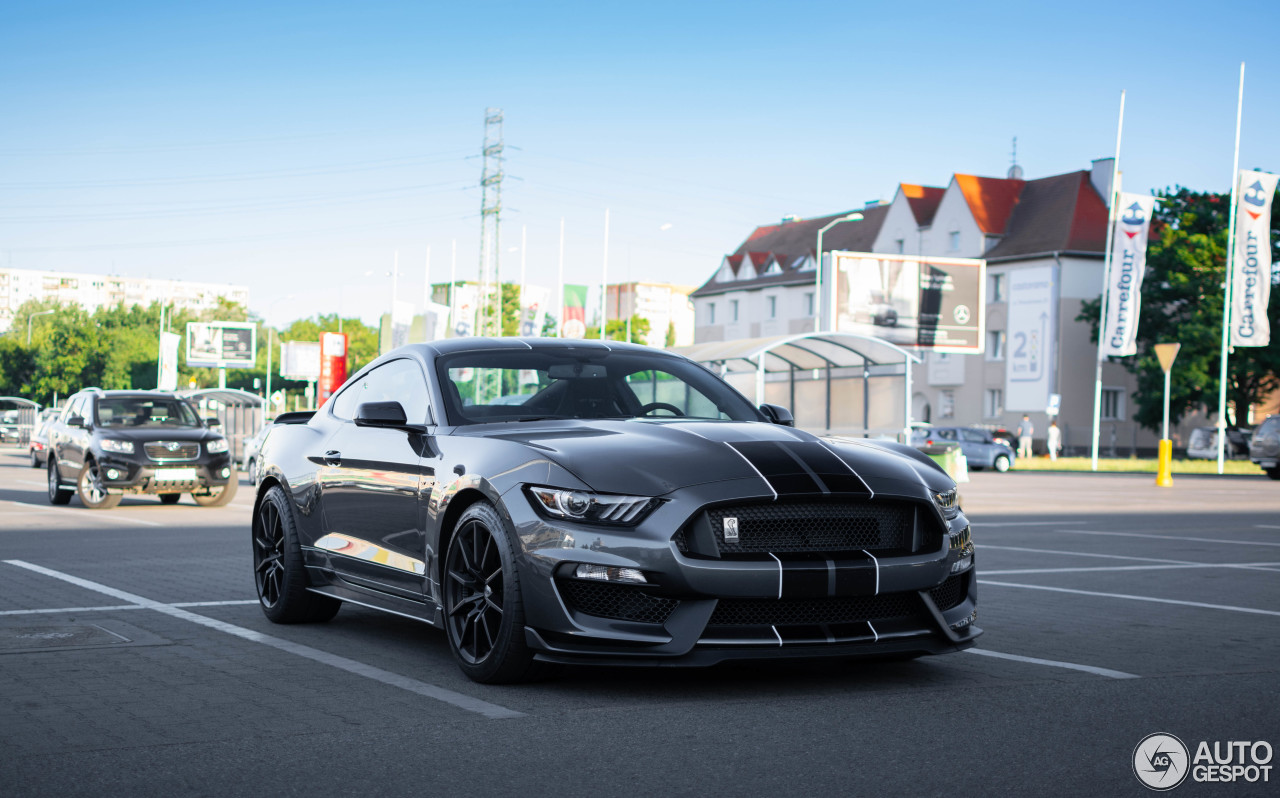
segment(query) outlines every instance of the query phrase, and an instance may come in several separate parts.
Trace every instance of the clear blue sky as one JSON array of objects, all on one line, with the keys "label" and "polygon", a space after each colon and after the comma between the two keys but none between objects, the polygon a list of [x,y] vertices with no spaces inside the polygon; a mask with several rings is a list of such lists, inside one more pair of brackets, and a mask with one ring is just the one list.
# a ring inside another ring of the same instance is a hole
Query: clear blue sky
[{"label": "clear blue sky", "polygon": [[1178,184],[1205,191],[1229,188],[1238,68],[1247,61],[1241,167],[1280,171],[1280,5],[1274,2],[1129,4],[1105,3],[511,3],[70,3],[9,3],[0,26],[0,263],[20,267],[234,282],[251,287],[251,307],[275,323],[338,309],[371,320],[388,306],[393,253],[399,250],[402,298],[420,301],[428,246],[434,282],[448,279],[451,241],[457,240],[458,277],[474,279],[478,261],[480,148],[485,107],[503,108],[508,152],[502,278],[517,278],[521,227],[527,227],[529,283],[555,285],[559,219],[565,217],[567,281],[596,284],[600,278],[604,209],[611,209],[610,281],[645,278],[699,285],[754,227],[790,214],[820,215],[891,197],[898,181],[944,185],[954,171],[1003,177],[1013,135],[1028,178],[1080,169],[1113,152],[1120,90],[1128,92],[1122,161],[1125,189],[1143,191]]}]

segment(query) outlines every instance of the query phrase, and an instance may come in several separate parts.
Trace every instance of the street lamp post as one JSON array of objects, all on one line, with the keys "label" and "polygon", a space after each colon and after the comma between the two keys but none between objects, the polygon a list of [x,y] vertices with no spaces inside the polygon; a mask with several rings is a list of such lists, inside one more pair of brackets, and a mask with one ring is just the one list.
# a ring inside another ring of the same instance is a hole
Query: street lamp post
[{"label": "street lamp post", "polygon": [[1172,442],[1169,436],[1169,425],[1171,382],[1171,371],[1173,363],[1180,348],[1180,343],[1162,343],[1154,346],[1159,361],[1164,373],[1164,390],[1162,436],[1158,446],[1158,473],[1156,482],[1157,486],[1168,487],[1172,486],[1171,469]]},{"label": "street lamp post", "polygon": [[[273,364],[273,347],[274,349],[273,339],[274,329],[268,321],[268,352],[266,380],[266,406],[269,412],[273,406],[271,388]],[[275,305],[281,302],[295,298],[296,294],[291,294],[284,297],[281,297],[271,303],[270,302],[268,314],[272,313]]]},{"label": "street lamp post", "polygon": [[56,309],[50,309],[48,310],[40,311],[29,314],[28,321],[28,328],[27,345],[30,346],[32,342],[32,322],[35,317],[39,316],[52,314],[56,312]]},{"label": "street lamp post", "polygon": [[[831,228],[841,223],[861,220],[865,217],[860,213],[854,212],[833,220],[819,230],[817,234],[817,245],[815,269],[815,287],[814,302],[815,332],[820,332],[822,328],[821,321],[822,316],[821,312],[823,259],[823,236]],[[832,288],[831,292],[832,298],[830,314],[832,332],[835,328],[836,306],[836,290],[837,282],[836,275],[832,274],[831,278]]]}]

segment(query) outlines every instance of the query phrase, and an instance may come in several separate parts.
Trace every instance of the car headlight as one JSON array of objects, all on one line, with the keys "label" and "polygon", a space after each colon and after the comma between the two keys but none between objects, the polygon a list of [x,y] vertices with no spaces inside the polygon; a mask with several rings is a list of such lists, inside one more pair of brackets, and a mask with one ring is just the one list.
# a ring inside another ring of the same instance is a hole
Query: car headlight
[{"label": "car headlight", "polygon": [[209,453],[222,453],[228,451],[228,441],[224,438],[215,438],[206,442],[206,448]]},{"label": "car headlight", "polygon": [[959,513],[958,496],[958,488],[953,488],[948,491],[942,492],[935,492],[933,495],[934,501],[945,517],[950,518],[954,517]]},{"label": "car headlight", "polygon": [[629,526],[637,524],[661,501],[656,498],[593,493],[581,491],[530,486],[526,488],[534,508],[553,518],[594,523]]},{"label": "car headlight", "polygon": [[104,451],[125,454],[131,454],[135,452],[134,442],[127,440],[102,439],[101,446]]}]

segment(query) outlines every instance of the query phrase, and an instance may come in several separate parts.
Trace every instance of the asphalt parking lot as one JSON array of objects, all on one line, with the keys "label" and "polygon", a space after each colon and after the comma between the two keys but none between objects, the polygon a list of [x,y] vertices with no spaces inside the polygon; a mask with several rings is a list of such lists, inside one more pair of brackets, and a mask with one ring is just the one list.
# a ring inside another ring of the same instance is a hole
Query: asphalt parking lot
[{"label": "asphalt parking lot", "polygon": [[[150,497],[129,498],[110,512],[48,506],[42,474],[10,448],[0,453],[0,792],[6,795],[400,795],[404,794],[721,795],[1143,795],[1131,766],[1135,746],[1148,734],[1166,731],[1187,742],[1280,740],[1280,484],[1263,478],[1176,477],[1173,489],[1157,489],[1151,476],[982,472],[962,487],[962,502],[972,521],[980,574],[979,624],[987,631],[975,651],[902,663],[841,661],[689,670],[568,668],[552,681],[508,688],[473,685],[453,665],[443,634],[418,623],[347,606],[327,625],[270,625],[254,602],[248,534],[253,492],[245,482],[229,507],[163,506]],[[1277,773],[1266,783],[1182,783],[1176,795],[1276,794]]]}]

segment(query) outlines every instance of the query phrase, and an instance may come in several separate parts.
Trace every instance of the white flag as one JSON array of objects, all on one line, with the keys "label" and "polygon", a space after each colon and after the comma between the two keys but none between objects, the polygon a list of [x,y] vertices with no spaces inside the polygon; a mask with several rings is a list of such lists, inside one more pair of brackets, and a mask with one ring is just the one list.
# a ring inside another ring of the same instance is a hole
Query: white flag
[{"label": "white flag", "polygon": [[478,286],[472,284],[454,285],[453,308],[451,323],[453,324],[452,337],[466,337],[474,335],[477,319]]},{"label": "white flag", "polygon": [[161,331],[159,339],[160,346],[159,351],[160,361],[158,389],[162,391],[174,391],[177,387],[177,376],[178,351],[182,336],[178,334]]},{"label": "white flag", "polygon": [[1111,272],[1104,299],[1107,303],[1105,328],[1100,338],[1099,357],[1136,355],[1136,333],[1141,301],[1140,291],[1144,275],[1149,227],[1154,205],[1154,196],[1120,193],[1118,197],[1119,209],[1113,237]]},{"label": "white flag", "polygon": [[546,309],[550,296],[550,291],[544,287],[534,286],[525,286],[521,292],[521,309],[519,335],[526,337],[541,337],[546,313]]},{"label": "white flag", "polygon": [[1232,289],[1230,342],[1232,346],[1262,347],[1270,344],[1268,310],[1271,282],[1271,249],[1270,234],[1271,204],[1280,175],[1241,170],[1237,194],[1236,224],[1231,282]]}]

